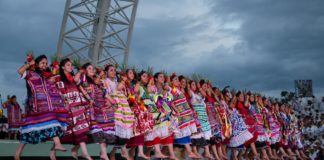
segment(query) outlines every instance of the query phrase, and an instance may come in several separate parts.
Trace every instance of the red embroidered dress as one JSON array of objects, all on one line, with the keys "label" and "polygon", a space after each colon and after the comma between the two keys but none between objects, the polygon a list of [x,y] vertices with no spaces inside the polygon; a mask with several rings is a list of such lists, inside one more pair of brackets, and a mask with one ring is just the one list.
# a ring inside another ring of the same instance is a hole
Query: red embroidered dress
[{"label": "red embroidered dress", "polygon": [[63,142],[61,143],[78,144],[81,142],[87,142],[88,140],[87,135],[89,131],[90,123],[90,119],[89,104],[80,91],[78,87],[75,82],[69,82],[71,83],[60,81],[57,84],[57,85],[62,95],[68,111],[68,120],[67,118],[68,125],[67,130],[61,140]]}]

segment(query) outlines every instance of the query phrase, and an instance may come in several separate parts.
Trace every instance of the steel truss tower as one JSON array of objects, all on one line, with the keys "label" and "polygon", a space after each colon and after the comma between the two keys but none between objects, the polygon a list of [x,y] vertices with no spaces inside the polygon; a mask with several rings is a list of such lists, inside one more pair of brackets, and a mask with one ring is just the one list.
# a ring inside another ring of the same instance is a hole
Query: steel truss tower
[{"label": "steel truss tower", "polygon": [[96,66],[101,66],[108,63],[123,65],[127,66],[128,62],[129,48],[130,47],[136,12],[137,8],[138,0],[66,0],[66,2],[57,49],[57,56],[61,58],[69,57],[74,59],[78,59],[81,63],[90,62]]}]

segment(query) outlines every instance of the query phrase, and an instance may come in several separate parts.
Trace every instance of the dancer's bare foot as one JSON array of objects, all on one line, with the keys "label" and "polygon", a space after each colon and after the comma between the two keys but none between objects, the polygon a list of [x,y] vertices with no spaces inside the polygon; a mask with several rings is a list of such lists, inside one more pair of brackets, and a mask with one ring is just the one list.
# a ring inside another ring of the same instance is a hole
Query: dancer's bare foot
[{"label": "dancer's bare foot", "polygon": [[214,160],[215,158],[210,154],[204,153],[204,158],[210,160]]},{"label": "dancer's bare foot", "polygon": [[262,156],[262,160],[268,160],[270,159],[266,156]]},{"label": "dancer's bare foot", "polygon": [[290,158],[291,157],[298,156],[296,154],[291,152],[292,153],[289,153]]},{"label": "dancer's bare foot", "polygon": [[188,157],[192,159],[198,158],[196,156],[196,154],[195,154],[191,152],[191,153],[188,154]]},{"label": "dancer's bare foot", "polygon": [[202,159],[203,157],[198,153],[194,153],[197,159]]},{"label": "dancer's bare foot", "polygon": [[214,159],[218,160],[222,160],[221,159],[218,155],[214,154],[213,155]]},{"label": "dancer's bare foot", "polygon": [[74,159],[78,160],[78,148],[79,147],[75,146],[71,149],[71,154]]},{"label": "dancer's bare foot", "polygon": [[66,152],[67,151],[65,147],[62,145],[56,145],[54,149],[54,150],[59,151]]},{"label": "dancer's bare foot", "polygon": [[227,160],[229,159],[224,155],[221,155],[222,159]]},{"label": "dancer's bare foot", "polygon": [[171,160],[179,160],[174,154],[173,156],[172,156],[167,157]]},{"label": "dancer's bare foot", "polygon": [[157,153],[152,157],[159,159],[164,159],[169,157],[165,155],[164,155],[161,153]]},{"label": "dancer's bare foot", "polygon": [[148,160],[151,158],[142,153],[138,153],[138,157]]},{"label": "dancer's bare foot", "polygon": [[289,158],[289,155],[287,154],[282,154],[282,157],[285,158]]},{"label": "dancer's bare foot", "polygon": [[109,160],[108,156],[106,155],[108,154],[100,154],[100,160]]},{"label": "dancer's bare foot", "polygon": [[90,155],[86,155],[82,154],[82,158],[86,159],[87,160],[93,160],[91,156]]}]

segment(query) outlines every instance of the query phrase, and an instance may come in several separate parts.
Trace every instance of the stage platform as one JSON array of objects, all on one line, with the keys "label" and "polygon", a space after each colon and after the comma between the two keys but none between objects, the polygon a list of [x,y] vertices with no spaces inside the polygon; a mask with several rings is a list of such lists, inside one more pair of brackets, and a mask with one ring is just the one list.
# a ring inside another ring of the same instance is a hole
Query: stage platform
[{"label": "stage platform", "polygon": [[[43,143],[35,145],[30,144],[26,145],[22,155],[22,160],[40,160],[44,159],[48,160],[49,158],[49,151],[51,147],[54,143],[50,141],[50,142]],[[0,140],[0,158],[1,160],[8,159],[12,160],[16,149],[19,144],[19,141],[15,140]],[[57,152],[57,160],[72,160],[71,153],[70,151],[72,147],[72,145],[68,145],[64,144],[64,146],[67,148],[67,152]],[[99,144],[89,144],[87,146],[89,154],[95,159],[99,159],[99,153],[100,149]],[[119,151],[118,153],[117,151],[116,158],[116,159],[121,160],[123,159],[120,155]],[[107,151],[109,152],[112,148],[113,147],[109,146]],[[79,150],[79,155],[81,155],[81,150]],[[81,157],[78,159],[82,159]]]}]

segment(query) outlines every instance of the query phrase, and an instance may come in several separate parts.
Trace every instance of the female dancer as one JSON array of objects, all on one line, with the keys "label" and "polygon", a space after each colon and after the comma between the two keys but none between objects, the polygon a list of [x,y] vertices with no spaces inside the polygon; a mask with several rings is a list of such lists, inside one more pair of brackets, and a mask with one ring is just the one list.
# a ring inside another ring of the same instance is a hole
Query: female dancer
[{"label": "female dancer", "polygon": [[76,74],[75,79],[77,81],[81,84],[80,88],[86,98],[90,103],[91,107],[90,112],[91,110],[90,121],[90,142],[99,143],[100,145],[100,158],[103,159],[108,160],[107,151],[106,152],[107,147],[107,143],[112,144],[115,142],[114,129],[114,111],[110,102],[105,98],[104,89],[101,81],[94,68],[89,62],[83,65],[81,70]]},{"label": "female dancer", "polygon": [[280,125],[278,121],[276,115],[275,117],[274,110],[275,104],[270,104],[270,103],[265,97],[263,100],[264,107],[265,106],[264,110],[265,110],[266,117],[268,124],[268,128],[270,131],[270,147],[268,147],[268,151],[269,155],[272,155],[272,158],[275,159],[279,159],[278,155],[277,154],[278,146],[277,148],[276,143],[280,142],[281,137],[280,132]]},{"label": "female dancer", "polygon": [[219,94],[220,96],[219,107],[217,108],[218,110],[219,117],[221,124],[222,143],[221,147],[222,153],[224,156],[227,155],[226,145],[227,145],[231,136],[232,129],[231,126],[229,118],[228,119],[229,113],[229,107],[228,107],[231,102],[230,93],[225,89]]},{"label": "female dancer", "polygon": [[[235,108],[237,112],[237,118],[232,119],[234,120],[239,118],[240,119],[242,118],[244,122],[244,124],[241,124],[247,127],[246,128],[249,133],[251,133],[252,137],[244,142],[244,145],[250,147],[251,147],[252,151],[254,155],[254,157],[258,157],[259,156],[256,149],[255,143],[254,143],[257,137],[257,134],[253,134],[253,131],[255,130],[251,130],[251,129],[246,123],[248,118],[249,113],[247,112],[246,114],[245,110],[246,112],[244,105],[245,101],[244,98],[244,94],[240,91],[239,90],[236,94],[237,101],[235,105]],[[239,137],[237,133],[237,128],[240,128],[240,125],[236,125],[234,123],[232,127],[233,129],[233,137],[232,141],[236,139],[238,141],[242,140],[240,139],[242,138],[238,138]],[[240,113],[239,110],[244,111]],[[236,134],[237,138],[235,138],[234,138]],[[235,118],[235,115],[231,115],[234,116]],[[244,118],[245,116],[245,120]],[[238,124],[237,122],[236,124]]]},{"label": "female dancer", "polygon": [[165,84],[165,77],[163,73],[159,72],[154,75],[154,79],[156,88],[156,91],[154,99],[156,104],[160,111],[164,113],[164,116],[160,116],[160,121],[162,121],[167,124],[168,130],[167,135],[161,137],[161,145],[166,146],[169,152],[169,159],[172,159],[177,160],[177,158],[175,155],[173,147],[174,136],[174,132],[176,132],[177,128],[177,120],[175,116],[174,118],[174,114],[173,110],[174,110],[169,102],[171,102],[171,98],[169,94],[166,90],[167,88],[168,90],[168,86],[169,85]]},{"label": "female dancer", "polygon": [[180,83],[178,78],[174,73],[170,78],[171,84],[171,88],[169,88],[169,92],[171,92],[172,98],[173,107],[176,114],[177,114],[179,126],[179,130],[180,131],[175,134],[174,144],[183,145],[184,145],[187,153],[188,153],[188,157],[193,158],[199,158],[192,151],[190,145],[191,141],[190,137],[193,133],[197,132],[197,130],[195,122],[191,108],[190,108],[184,95],[179,88],[180,87]]},{"label": "female dancer", "polygon": [[280,133],[279,131],[280,137],[279,141],[275,143],[276,146],[279,150],[281,154],[281,157],[284,158],[289,158],[289,155],[285,152],[283,143],[285,138],[283,132],[284,134],[284,127],[282,122],[282,118],[284,118],[280,115],[280,111],[279,107],[280,105],[281,104],[277,103],[275,105],[274,111],[274,115],[279,123],[278,124],[280,128]]},{"label": "female dancer", "polygon": [[[192,107],[197,114],[196,118],[199,124],[199,127],[197,128],[198,132],[193,134],[191,137],[192,141],[193,150],[196,155],[199,156],[199,146],[203,146],[205,150],[204,157],[208,159],[212,159],[207,141],[209,141],[212,136],[210,123],[209,122],[206,110],[206,105],[204,102],[204,98],[202,97],[206,97],[206,91],[205,93],[203,89],[197,87],[196,82],[190,80],[189,85],[189,95],[191,98],[191,103]],[[201,80],[202,87],[206,89],[207,88],[207,84],[206,84],[202,81]]]},{"label": "female dancer", "polygon": [[9,139],[11,139],[12,134],[13,136],[14,137],[12,138],[17,139],[17,135],[18,135],[22,119],[21,115],[21,113],[22,115],[20,106],[18,103],[14,94],[13,96],[11,96],[9,100],[4,103],[3,106],[6,110],[7,108],[8,124],[8,129]]},{"label": "female dancer", "polygon": [[210,123],[211,126],[212,136],[209,142],[209,144],[213,152],[214,156],[217,160],[221,159],[223,157],[222,154],[217,151],[220,146],[221,138],[221,126],[220,122],[216,109],[216,102],[219,101],[219,100],[212,88],[212,85],[203,80],[202,80],[199,82],[202,87],[201,90],[206,93],[205,99],[207,115],[208,115],[208,119]]},{"label": "female dancer", "polygon": [[[72,62],[67,58],[60,61],[59,68],[60,79],[57,83],[58,88],[63,98],[65,104],[68,111],[68,119],[67,117],[68,125],[67,130],[64,135],[61,139],[62,143],[71,144],[75,145],[71,150],[73,158],[77,159],[78,154],[77,151],[81,146],[82,153],[82,157],[89,160],[93,159],[89,156],[86,145],[88,141],[88,137],[87,135],[89,131],[90,123],[89,103],[84,97],[79,88],[74,80],[73,69]],[[51,158],[55,160],[55,150],[51,154]]]},{"label": "female dancer", "polygon": [[143,103],[138,103],[139,99],[139,97],[140,83],[136,81],[136,74],[134,70],[130,69],[129,68],[126,72],[127,78],[126,85],[128,97],[128,100],[130,105],[133,110],[135,117],[134,128],[134,135],[127,144],[127,147],[130,147],[130,156],[133,157],[135,156],[135,148],[138,147],[138,151],[137,156],[138,157],[146,159],[150,159],[144,153],[143,149],[144,143],[144,135],[149,132],[153,130],[154,121],[152,115],[144,105]]},{"label": "female dancer", "polygon": [[[148,147],[154,147],[155,153],[154,157],[159,158],[166,158],[168,157],[162,154],[160,147],[160,138],[168,135],[168,130],[167,121],[161,121],[160,117],[164,116],[163,112],[160,111],[152,100],[150,94],[154,94],[155,91],[156,93],[156,89],[154,85],[154,81],[153,76],[150,81],[151,82],[149,85],[149,76],[147,72],[143,71],[139,73],[140,86],[139,89],[139,98],[142,102],[148,111],[153,115],[153,119],[155,120],[154,126],[152,131],[147,133],[145,136],[145,145]],[[145,155],[149,157],[149,151],[151,150],[148,150],[148,154]]]},{"label": "female dancer", "polygon": [[250,101],[249,108],[250,113],[255,117],[256,123],[255,125],[256,129],[257,134],[258,132],[258,137],[256,141],[256,146],[261,149],[262,157],[262,159],[269,159],[269,158],[265,149],[267,144],[265,143],[268,141],[268,137],[266,133],[265,124],[264,119],[262,113],[262,105],[259,97],[258,101],[255,101],[255,95],[251,94],[249,98]]},{"label": "female dancer", "polygon": [[[29,63],[20,67],[18,71],[22,78],[26,79],[27,85],[27,95],[28,97],[26,105],[26,116],[23,122],[21,127],[21,131],[20,144],[16,151],[15,155],[15,159],[19,160],[21,154],[24,147],[27,143],[35,144],[53,139],[54,141],[54,150],[65,151],[66,150],[61,143],[59,137],[63,137],[63,132],[66,130],[67,124],[66,120],[67,116],[67,112],[65,109],[64,103],[54,82],[55,82],[50,71],[48,67],[48,63],[46,55],[42,55],[33,60],[29,61]],[[33,65],[37,66],[34,71],[28,69],[28,67]]]},{"label": "female dancer", "polygon": [[107,71],[107,76],[104,82],[106,97],[112,105],[113,103],[114,105],[114,121],[115,135],[117,139],[115,145],[113,149],[110,153],[110,159],[114,160],[115,158],[115,152],[118,146],[119,147],[120,147],[122,151],[122,157],[127,158],[125,159],[130,159],[128,152],[126,148],[126,144],[133,135],[133,130],[134,116],[133,112],[129,106],[126,95],[127,95],[125,84],[127,77],[122,73],[120,74],[119,83],[117,81],[116,72],[116,68],[112,65],[107,65],[105,68],[106,73]]},{"label": "female dancer", "polygon": [[[236,109],[236,102],[237,98],[235,95],[233,96],[234,104],[230,105],[229,110],[229,120],[231,121],[232,133],[231,138],[230,136],[229,142],[227,146],[232,149],[233,149],[233,159],[237,160],[238,158],[236,154],[236,151],[240,149],[246,142],[253,138],[253,135],[249,132],[247,127],[243,119]],[[239,154],[239,158],[242,158],[241,155],[242,154]],[[241,94],[239,91],[238,94]]]}]

